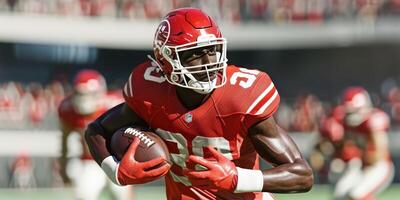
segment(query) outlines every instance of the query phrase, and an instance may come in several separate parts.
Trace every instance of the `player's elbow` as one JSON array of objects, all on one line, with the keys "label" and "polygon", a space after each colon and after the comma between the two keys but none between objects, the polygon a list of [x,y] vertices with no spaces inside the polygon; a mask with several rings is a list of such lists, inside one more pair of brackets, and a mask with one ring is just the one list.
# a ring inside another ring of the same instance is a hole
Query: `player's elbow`
[{"label": "player's elbow", "polygon": [[310,191],[314,183],[314,179],[313,172],[311,168],[304,159],[300,161],[298,161],[295,168],[294,168],[298,177],[296,181],[296,192],[306,192]]},{"label": "player's elbow", "polygon": [[313,186],[314,182],[314,179],[313,172],[310,166],[305,162],[304,162],[303,166],[303,170],[302,174],[303,178],[301,179],[299,184],[300,188],[299,192],[307,192],[311,190]]},{"label": "player's elbow", "polygon": [[312,172],[311,173],[311,174],[305,177],[304,176],[304,180],[302,180],[300,192],[307,192],[311,190],[313,186],[314,182],[314,178]]}]

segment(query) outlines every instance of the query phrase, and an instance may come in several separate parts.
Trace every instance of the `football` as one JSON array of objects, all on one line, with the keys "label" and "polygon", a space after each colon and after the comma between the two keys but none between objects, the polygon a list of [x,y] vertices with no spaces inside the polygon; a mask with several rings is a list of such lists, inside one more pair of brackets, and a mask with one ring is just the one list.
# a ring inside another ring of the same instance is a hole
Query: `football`
[{"label": "football", "polygon": [[114,133],[111,139],[110,146],[111,153],[119,160],[121,160],[123,156],[128,149],[130,145],[133,141],[136,136],[140,139],[140,143],[136,151],[134,156],[136,161],[143,162],[151,160],[157,158],[161,156],[169,163],[170,163],[168,148],[164,142],[158,135],[151,131],[140,127],[125,127],[120,129]]}]

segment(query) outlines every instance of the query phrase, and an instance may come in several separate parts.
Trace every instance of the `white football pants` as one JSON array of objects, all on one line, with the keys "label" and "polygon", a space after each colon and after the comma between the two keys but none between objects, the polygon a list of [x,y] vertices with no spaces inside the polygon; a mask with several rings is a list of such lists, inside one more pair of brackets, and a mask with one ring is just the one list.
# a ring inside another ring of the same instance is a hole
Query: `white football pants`
[{"label": "white football pants", "polygon": [[335,184],[334,193],[334,200],[341,200],[350,198],[360,200],[365,199],[369,197],[374,196],[388,187],[392,181],[394,177],[394,166],[392,162],[384,160],[378,162],[370,166],[362,168],[362,163],[360,159],[353,159],[347,163],[345,168],[343,172]]},{"label": "white football pants", "polygon": [[72,179],[74,180],[75,192],[77,199],[82,200],[98,200],[100,195],[104,188],[108,187],[112,194],[116,199],[121,200],[133,199],[132,194],[132,186],[120,186],[116,185],[109,180],[102,170],[94,160],[82,160],[76,170],[77,175]]}]

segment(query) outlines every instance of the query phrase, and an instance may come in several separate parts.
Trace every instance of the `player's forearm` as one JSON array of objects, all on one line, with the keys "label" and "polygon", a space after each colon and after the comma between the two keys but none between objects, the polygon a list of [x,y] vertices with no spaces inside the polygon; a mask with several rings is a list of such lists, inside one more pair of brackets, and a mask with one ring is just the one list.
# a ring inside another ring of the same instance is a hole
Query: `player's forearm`
[{"label": "player's forearm", "polygon": [[87,129],[85,132],[85,139],[88,145],[88,147],[93,157],[97,163],[101,165],[105,158],[111,156],[106,146],[106,138],[110,138],[115,131],[122,127],[126,126],[130,124],[140,124],[140,119],[136,115],[126,104],[123,103],[116,106],[109,110],[94,121],[88,125]]},{"label": "player's forearm", "polygon": [[102,135],[104,130],[100,130],[97,126],[99,125],[94,124],[97,122],[92,122],[88,127],[85,133],[85,139],[91,154],[95,161],[100,165],[105,158],[111,155],[108,151],[106,147],[106,140],[104,136]]},{"label": "player's forearm", "polygon": [[265,170],[263,172],[264,181],[263,190],[265,192],[283,193],[292,192],[304,192],[308,191],[312,188],[313,182],[313,174],[311,169],[308,165],[305,160],[299,159],[292,163],[280,165],[271,169]]}]

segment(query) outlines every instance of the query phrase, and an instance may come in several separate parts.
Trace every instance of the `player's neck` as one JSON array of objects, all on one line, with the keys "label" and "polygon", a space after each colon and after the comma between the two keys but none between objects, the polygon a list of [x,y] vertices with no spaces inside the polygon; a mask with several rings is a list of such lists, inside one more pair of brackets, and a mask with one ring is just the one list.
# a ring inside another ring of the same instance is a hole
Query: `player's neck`
[{"label": "player's neck", "polygon": [[183,105],[188,109],[192,110],[200,106],[201,105],[210,97],[212,93],[206,94],[201,94],[194,91],[190,89],[178,87],[176,87],[176,92],[178,97],[182,104]]}]

